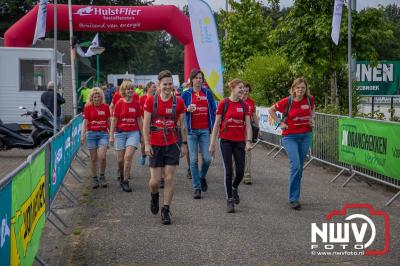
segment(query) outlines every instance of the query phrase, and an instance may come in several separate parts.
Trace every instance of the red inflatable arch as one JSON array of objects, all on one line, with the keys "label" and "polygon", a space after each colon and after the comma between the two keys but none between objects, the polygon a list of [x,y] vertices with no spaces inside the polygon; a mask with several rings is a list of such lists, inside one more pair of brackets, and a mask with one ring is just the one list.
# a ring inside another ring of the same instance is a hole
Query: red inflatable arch
[{"label": "red inflatable arch", "polygon": [[[185,81],[189,77],[190,71],[194,68],[198,68],[198,63],[194,48],[189,18],[176,7],[172,5],[154,6],[96,6],[72,5],[73,21],[73,27],[74,31],[111,32],[153,31],[165,30],[180,41],[184,46],[184,71]],[[12,47],[27,47],[31,46],[34,36],[38,7],[37,5],[23,17],[7,30],[4,36],[5,42],[5,46]],[[57,28],[61,31],[69,31],[68,16],[68,6],[60,4],[57,7]],[[47,11],[46,31],[53,30],[54,12],[53,5],[49,3]]]}]

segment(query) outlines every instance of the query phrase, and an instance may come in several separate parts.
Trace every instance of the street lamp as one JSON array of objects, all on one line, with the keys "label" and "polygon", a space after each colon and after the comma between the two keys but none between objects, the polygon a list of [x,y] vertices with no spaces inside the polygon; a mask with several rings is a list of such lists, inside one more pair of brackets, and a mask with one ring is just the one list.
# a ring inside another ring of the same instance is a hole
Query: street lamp
[{"label": "street lamp", "polygon": [[105,50],[105,48],[103,47],[97,46],[99,47],[91,47],[90,49],[96,56],[97,63],[96,74],[96,81],[98,87],[100,83],[100,70],[99,55],[103,53]]}]

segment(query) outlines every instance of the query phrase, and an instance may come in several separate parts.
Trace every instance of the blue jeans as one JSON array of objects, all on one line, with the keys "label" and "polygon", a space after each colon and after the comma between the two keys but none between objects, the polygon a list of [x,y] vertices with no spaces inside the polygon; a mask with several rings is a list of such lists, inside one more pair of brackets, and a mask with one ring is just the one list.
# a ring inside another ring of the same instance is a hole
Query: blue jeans
[{"label": "blue jeans", "polygon": [[[202,130],[193,130],[188,136],[188,144],[190,160],[190,170],[191,170],[193,189],[200,189],[201,185],[200,178],[205,178],[208,170],[211,163],[211,155],[209,152],[210,138],[210,134],[208,129]],[[200,147],[202,158],[202,164],[200,173],[199,174],[198,157],[198,148]]]},{"label": "blue jeans", "polygon": [[298,201],[300,197],[300,193],[301,181],[303,170],[303,164],[311,143],[312,139],[312,132],[307,133],[287,135],[283,137],[282,142],[289,159],[290,163],[290,171],[288,189],[288,196],[289,202]]}]

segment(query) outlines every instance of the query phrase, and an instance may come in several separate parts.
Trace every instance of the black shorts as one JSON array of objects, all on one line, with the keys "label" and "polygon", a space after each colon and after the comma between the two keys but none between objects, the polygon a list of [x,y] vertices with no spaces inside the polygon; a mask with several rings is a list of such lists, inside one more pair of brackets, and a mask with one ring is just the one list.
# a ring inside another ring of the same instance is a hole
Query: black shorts
[{"label": "black shorts", "polygon": [[150,166],[152,168],[163,167],[166,165],[179,165],[180,154],[180,150],[177,144],[171,144],[173,145],[165,146],[156,146],[152,145],[153,154],[154,155],[149,158]]}]

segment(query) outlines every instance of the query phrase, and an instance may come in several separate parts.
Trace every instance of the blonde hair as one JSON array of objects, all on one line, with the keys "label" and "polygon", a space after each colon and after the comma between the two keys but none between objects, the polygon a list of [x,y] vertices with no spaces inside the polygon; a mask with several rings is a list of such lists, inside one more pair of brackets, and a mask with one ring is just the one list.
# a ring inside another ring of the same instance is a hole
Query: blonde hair
[{"label": "blonde hair", "polygon": [[308,81],[303,77],[299,77],[301,78],[296,78],[293,82],[291,88],[289,90],[290,96],[291,94],[294,98],[295,96],[295,87],[302,83],[304,83],[306,87],[306,97],[311,96],[310,92],[309,87]]},{"label": "blonde hair", "polygon": [[236,78],[234,79],[229,82],[228,83],[228,87],[229,91],[233,91],[231,90],[240,84],[244,84],[243,85],[245,84],[244,81],[240,80],[242,79]]},{"label": "blonde hair", "polygon": [[125,79],[120,86],[119,90],[121,97],[125,98],[126,96],[126,89],[132,87],[134,90],[134,85],[131,80]]},{"label": "blonde hair", "polygon": [[93,97],[95,94],[99,94],[101,97],[101,103],[102,105],[105,101],[105,98],[104,93],[102,89],[98,87],[95,87],[90,90],[90,92],[88,102],[89,104],[94,105],[93,98]]}]

